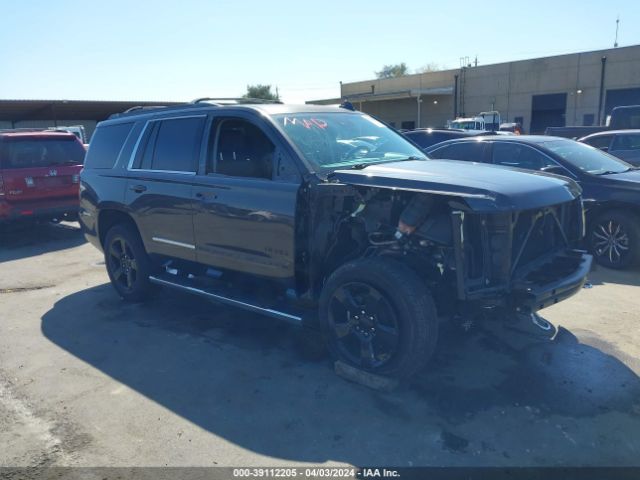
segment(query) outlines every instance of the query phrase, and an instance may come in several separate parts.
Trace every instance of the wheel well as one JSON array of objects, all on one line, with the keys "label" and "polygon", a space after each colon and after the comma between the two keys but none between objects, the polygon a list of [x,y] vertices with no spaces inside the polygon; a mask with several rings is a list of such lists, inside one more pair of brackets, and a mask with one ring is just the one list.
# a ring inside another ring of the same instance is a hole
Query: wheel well
[{"label": "wheel well", "polygon": [[101,246],[104,246],[105,237],[110,228],[117,224],[128,224],[137,230],[137,227],[133,219],[126,213],[116,210],[104,210],[100,212],[98,219],[98,232]]},{"label": "wheel well", "polygon": [[587,229],[591,229],[596,218],[604,213],[614,211],[622,211],[625,213],[631,213],[639,217],[640,217],[640,208],[635,205],[620,203],[604,203],[594,207],[588,211],[587,220]]}]

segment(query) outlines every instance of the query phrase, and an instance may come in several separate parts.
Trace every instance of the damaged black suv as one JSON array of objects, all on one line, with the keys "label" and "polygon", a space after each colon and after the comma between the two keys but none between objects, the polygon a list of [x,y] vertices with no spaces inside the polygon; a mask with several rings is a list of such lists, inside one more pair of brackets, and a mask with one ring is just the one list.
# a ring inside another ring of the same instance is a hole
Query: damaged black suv
[{"label": "damaged black suv", "polygon": [[361,113],[337,108],[204,99],[183,105],[125,112],[99,124],[91,143],[81,177],[80,220],[87,239],[104,252],[107,271],[115,290],[126,300],[141,301],[160,284],[321,331],[335,357],[358,368],[383,375],[408,376],[426,364],[436,344],[439,320],[494,308],[531,313],[569,297],[580,289],[591,266],[591,257],[577,248],[585,231],[579,187],[571,180],[553,175],[461,162],[427,160],[415,145],[376,119]]}]

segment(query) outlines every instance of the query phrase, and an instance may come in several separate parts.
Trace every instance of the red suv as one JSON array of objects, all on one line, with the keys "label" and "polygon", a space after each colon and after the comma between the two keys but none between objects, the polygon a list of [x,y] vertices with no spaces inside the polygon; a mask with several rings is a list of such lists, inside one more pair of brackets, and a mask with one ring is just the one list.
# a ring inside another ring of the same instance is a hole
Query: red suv
[{"label": "red suv", "polygon": [[85,148],[74,134],[45,131],[0,130],[0,223],[22,219],[61,220],[65,218],[76,218],[79,204],[79,176],[85,156]]}]

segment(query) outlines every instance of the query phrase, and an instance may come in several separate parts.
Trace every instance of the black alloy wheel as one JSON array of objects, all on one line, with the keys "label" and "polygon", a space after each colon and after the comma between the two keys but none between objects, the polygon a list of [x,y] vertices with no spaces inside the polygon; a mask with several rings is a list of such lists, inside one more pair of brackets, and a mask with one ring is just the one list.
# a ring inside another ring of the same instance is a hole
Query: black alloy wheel
[{"label": "black alloy wheel", "polygon": [[324,284],[319,306],[320,323],[330,351],[334,358],[361,370],[385,376],[406,378],[423,368],[435,350],[438,333],[438,318],[434,303],[428,288],[419,276],[405,264],[385,256],[346,263],[333,272]]},{"label": "black alloy wheel", "polygon": [[353,364],[368,370],[380,368],[391,360],[399,347],[400,339],[399,322],[392,306],[388,299],[376,288],[368,284],[357,282],[351,282],[341,286],[334,292],[329,305],[328,320],[340,354]]},{"label": "black alloy wheel", "polygon": [[123,237],[114,237],[108,247],[107,259],[114,281],[118,283],[123,290],[128,291],[132,291],[139,276],[138,265],[133,251],[131,247]]},{"label": "black alloy wheel", "polygon": [[120,296],[126,300],[137,302],[144,300],[153,289],[149,279],[151,272],[151,262],[145,250],[137,230],[133,226],[126,224],[119,224],[108,230],[104,243],[105,265],[112,284]]}]

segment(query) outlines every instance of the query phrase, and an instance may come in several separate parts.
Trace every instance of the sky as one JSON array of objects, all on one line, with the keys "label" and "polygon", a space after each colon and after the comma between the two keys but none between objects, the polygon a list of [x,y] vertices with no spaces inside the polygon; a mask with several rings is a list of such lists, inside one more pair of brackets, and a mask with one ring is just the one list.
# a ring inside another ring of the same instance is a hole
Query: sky
[{"label": "sky", "polygon": [[478,58],[479,65],[613,47],[617,16],[621,17],[618,41],[620,46],[640,44],[640,1],[632,0],[479,1],[284,0],[280,1],[176,0],[169,2],[158,0],[50,1],[21,0],[2,7],[0,19],[0,99],[186,101],[199,97],[237,97],[245,93],[248,84],[271,84],[288,104],[339,96],[339,83],[371,79],[383,65],[405,62],[412,71],[431,62],[450,69],[459,67],[461,57]]}]

